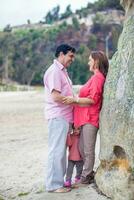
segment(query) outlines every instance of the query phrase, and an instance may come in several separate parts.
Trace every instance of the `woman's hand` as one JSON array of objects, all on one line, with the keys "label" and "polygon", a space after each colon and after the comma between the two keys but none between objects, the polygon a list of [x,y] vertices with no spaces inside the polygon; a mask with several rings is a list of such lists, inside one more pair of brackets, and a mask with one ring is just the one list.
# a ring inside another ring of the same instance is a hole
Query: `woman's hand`
[{"label": "woman's hand", "polygon": [[82,98],[70,96],[66,96],[68,97],[63,97],[62,102],[62,103],[67,105],[72,104],[76,104],[82,107],[89,106],[90,106],[90,105],[95,103],[93,99],[85,97]]}]

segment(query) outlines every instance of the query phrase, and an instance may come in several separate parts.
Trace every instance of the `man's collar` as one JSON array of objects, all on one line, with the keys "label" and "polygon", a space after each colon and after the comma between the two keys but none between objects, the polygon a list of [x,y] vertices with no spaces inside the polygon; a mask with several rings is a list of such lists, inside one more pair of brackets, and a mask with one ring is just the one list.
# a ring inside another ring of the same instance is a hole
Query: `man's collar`
[{"label": "man's collar", "polygon": [[58,60],[54,59],[54,64],[60,68],[62,70],[66,68],[58,61]]}]

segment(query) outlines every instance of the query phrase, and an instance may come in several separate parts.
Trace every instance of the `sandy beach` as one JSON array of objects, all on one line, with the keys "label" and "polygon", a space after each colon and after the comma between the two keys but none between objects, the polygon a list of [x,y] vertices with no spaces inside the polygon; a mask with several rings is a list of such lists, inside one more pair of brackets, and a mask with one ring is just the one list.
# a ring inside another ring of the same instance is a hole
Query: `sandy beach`
[{"label": "sandy beach", "polygon": [[[44,102],[43,91],[30,91],[28,92],[1,92],[0,95],[0,200],[13,200],[11,199],[20,200],[69,200],[67,199],[76,200],[104,200],[108,199],[105,196],[98,194],[94,188],[94,184],[87,186],[82,188],[74,189],[70,192],[65,194],[61,194],[47,193],[44,186],[47,163],[47,124],[44,118]],[[97,168],[99,161],[98,157],[99,149],[99,136],[98,138],[96,148],[96,157],[95,168]]]}]

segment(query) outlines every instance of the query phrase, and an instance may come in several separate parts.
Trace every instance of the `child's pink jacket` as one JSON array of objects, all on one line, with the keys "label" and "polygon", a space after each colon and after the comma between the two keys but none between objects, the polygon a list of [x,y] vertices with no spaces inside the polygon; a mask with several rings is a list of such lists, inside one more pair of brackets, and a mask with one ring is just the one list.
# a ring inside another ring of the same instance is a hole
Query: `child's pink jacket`
[{"label": "child's pink jacket", "polygon": [[81,136],[77,135],[76,135],[68,133],[67,138],[67,146],[69,147],[69,151],[68,160],[78,161],[82,160],[82,158],[79,151],[78,145],[79,141],[79,137]]}]

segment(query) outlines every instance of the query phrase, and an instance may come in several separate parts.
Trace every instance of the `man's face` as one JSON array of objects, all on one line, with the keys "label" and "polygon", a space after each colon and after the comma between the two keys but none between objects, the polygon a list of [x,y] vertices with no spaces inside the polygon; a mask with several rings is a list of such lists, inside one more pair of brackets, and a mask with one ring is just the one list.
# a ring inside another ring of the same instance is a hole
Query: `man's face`
[{"label": "man's face", "polygon": [[68,52],[66,55],[62,54],[63,58],[62,56],[63,60],[62,64],[66,67],[67,67],[74,61],[75,55],[73,52],[69,51]]}]

